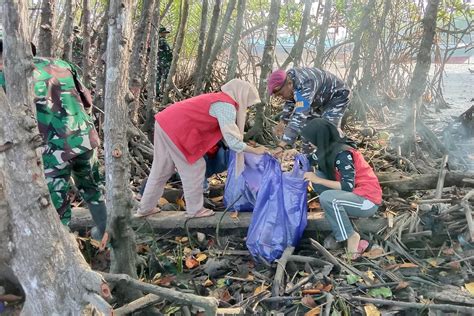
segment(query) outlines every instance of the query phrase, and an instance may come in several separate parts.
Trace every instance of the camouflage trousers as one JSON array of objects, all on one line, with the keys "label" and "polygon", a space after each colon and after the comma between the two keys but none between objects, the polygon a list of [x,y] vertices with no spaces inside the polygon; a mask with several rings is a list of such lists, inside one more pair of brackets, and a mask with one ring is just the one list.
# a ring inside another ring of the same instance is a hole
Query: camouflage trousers
[{"label": "camouflage trousers", "polygon": [[68,225],[71,219],[71,199],[70,195],[71,185],[71,176],[75,185],[82,197],[87,204],[92,214],[94,220],[101,230],[105,230],[106,214],[103,191],[103,179],[100,174],[98,169],[99,165],[96,155],[96,150],[91,150],[76,157],[57,166],[45,170],[45,176],[53,204],[57,211],[63,224]]},{"label": "camouflage trousers", "polygon": [[162,91],[162,89],[165,83],[166,83],[167,77],[169,70],[169,68],[160,69],[160,67],[157,71],[156,78],[156,96],[157,98],[161,98],[164,91]]}]

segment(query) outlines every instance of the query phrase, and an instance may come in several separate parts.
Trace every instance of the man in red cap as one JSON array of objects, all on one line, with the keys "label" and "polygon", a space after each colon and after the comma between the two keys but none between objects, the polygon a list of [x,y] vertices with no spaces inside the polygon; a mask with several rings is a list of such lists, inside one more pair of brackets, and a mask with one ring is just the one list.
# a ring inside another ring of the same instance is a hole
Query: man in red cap
[{"label": "man in red cap", "polygon": [[286,72],[283,70],[276,70],[269,77],[267,83],[267,88],[270,95],[281,97],[285,102],[280,122],[277,126],[276,130],[284,130],[282,138],[273,154],[280,154],[288,145],[292,146],[295,141],[300,134],[301,129],[313,118],[320,117],[327,120],[335,125],[342,135],[341,124],[342,118],[350,102],[350,91],[347,85],[340,79],[329,72],[316,68],[293,68]]}]

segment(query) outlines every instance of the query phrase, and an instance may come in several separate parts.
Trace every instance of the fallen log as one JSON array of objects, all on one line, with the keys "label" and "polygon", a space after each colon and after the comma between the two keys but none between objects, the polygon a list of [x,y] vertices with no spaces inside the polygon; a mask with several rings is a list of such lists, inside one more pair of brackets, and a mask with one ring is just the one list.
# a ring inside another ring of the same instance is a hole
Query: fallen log
[{"label": "fallen log", "polygon": [[[438,183],[439,174],[432,174],[416,175],[412,177],[408,177],[395,173],[378,173],[378,178],[382,187],[387,187],[395,190],[401,193],[408,193],[417,190],[424,190],[435,189]],[[446,172],[444,183],[444,186],[474,187],[474,183],[467,181],[462,181],[465,179],[474,179],[474,173],[454,172]]]},{"label": "fallen log", "polygon": [[[186,218],[183,211],[163,211],[145,218],[131,218],[131,226],[136,229],[147,222],[146,226],[151,228],[156,232],[166,232],[173,230],[185,232],[184,225]],[[224,215],[219,226],[221,230],[243,229],[247,229],[250,224],[252,212],[240,212],[237,218],[233,218],[229,213]],[[368,233],[375,233],[387,226],[387,222],[386,218],[372,217],[370,218],[353,219],[355,224],[361,232]],[[70,226],[72,230],[78,230],[92,227],[94,225],[89,211],[85,208],[74,208],[72,212],[72,217]],[[320,212],[308,212],[308,224],[305,231],[309,232],[322,231],[330,232],[331,228],[328,221],[324,217],[324,213]],[[203,218],[195,218],[187,223],[188,229],[215,230],[223,212],[216,212],[215,216]]]}]

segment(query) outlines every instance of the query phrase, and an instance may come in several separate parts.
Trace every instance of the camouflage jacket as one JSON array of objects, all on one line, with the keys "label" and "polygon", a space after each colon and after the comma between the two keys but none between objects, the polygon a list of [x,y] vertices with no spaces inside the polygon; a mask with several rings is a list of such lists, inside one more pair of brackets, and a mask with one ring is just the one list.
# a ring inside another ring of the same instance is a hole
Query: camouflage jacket
[{"label": "camouflage jacket", "polygon": [[[33,75],[34,79],[34,90],[38,124],[39,131],[45,142],[43,154],[44,169],[51,168],[61,164],[100,145],[100,141],[92,119],[86,111],[92,109],[92,101],[90,93],[79,80],[74,66],[62,60],[36,57],[32,60],[35,66]],[[0,69],[0,86],[5,88],[2,69]]]},{"label": "camouflage jacket", "polygon": [[75,35],[73,40],[72,49],[72,62],[76,65],[80,67],[82,67],[83,55],[83,41],[82,37],[78,36]]},{"label": "camouflage jacket", "polygon": [[316,68],[294,68],[287,71],[287,76],[293,81],[294,96],[294,100],[286,101],[283,109],[282,120],[288,124],[282,139],[288,144],[293,144],[305,122],[316,114],[320,115],[328,111],[332,115],[342,115],[345,109],[345,104],[331,104],[329,101],[340,94],[349,94],[349,88],[342,80],[329,72]]},{"label": "camouflage jacket", "polygon": [[164,37],[160,37],[159,39],[158,60],[158,69],[162,72],[167,72],[169,69],[171,65],[173,54],[171,48],[168,43]]}]

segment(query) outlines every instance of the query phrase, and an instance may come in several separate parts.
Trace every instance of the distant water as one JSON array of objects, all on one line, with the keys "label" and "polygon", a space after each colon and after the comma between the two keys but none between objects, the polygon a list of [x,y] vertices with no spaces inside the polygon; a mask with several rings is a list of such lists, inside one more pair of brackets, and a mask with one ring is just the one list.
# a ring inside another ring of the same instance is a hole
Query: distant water
[{"label": "distant water", "polygon": [[443,90],[445,99],[449,106],[449,109],[442,109],[440,113],[431,113],[429,116],[439,122],[434,124],[435,131],[442,134],[442,141],[448,148],[450,152],[450,161],[458,163],[460,167],[474,173],[474,137],[468,133],[466,129],[455,119],[473,105],[474,101],[470,101],[474,98],[474,74],[470,73],[469,68],[474,70],[474,63],[467,64],[447,64],[445,67],[445,74],[443,84]]}]

